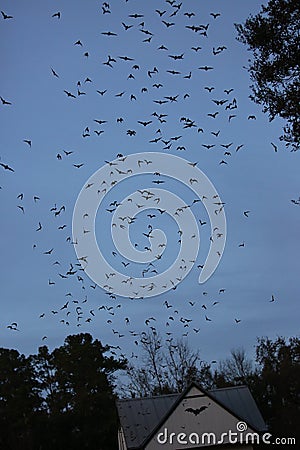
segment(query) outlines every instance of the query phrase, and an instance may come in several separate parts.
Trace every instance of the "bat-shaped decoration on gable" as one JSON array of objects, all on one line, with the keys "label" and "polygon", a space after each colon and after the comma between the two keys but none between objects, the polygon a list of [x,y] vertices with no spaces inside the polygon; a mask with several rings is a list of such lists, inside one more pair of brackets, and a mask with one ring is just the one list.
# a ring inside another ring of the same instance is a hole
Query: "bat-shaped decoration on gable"
[{"label": "bat-shaped decoration on gable", "polygon": [[200,414],[202,412],[206,410],[210,404],[210,403],[207,405],[202,406],[199,408],[194,408],[190,407],[185,409],[185,411],[193,414],[196,416]]}]

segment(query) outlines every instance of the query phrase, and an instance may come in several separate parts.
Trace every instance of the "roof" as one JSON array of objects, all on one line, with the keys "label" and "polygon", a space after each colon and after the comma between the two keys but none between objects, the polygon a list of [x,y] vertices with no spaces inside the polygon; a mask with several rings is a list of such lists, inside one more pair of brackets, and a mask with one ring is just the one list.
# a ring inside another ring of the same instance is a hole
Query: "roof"
[{"label": "roof", "polygon": [[234,387],[218,389],[209,391],[210,396],[223,405],[241,419],[242,419],[250,426],[258,431],[266,431],[266,425],[251,393],[247,386],[238,386]]},{"label": "roof", "polygon": [[192,386],[195,386],[205,393],[227,410],[235,415],[239,419],[244,421],[255,430],[259,432],[266,430],[266,425],[248,387],[246,386],[237,386],[226,388],[216,389],[206,392],[196,384],[192,383],[182,394],[178,394],[164,395],[152,397],[128,399],[124,399],[116,401],[121,426],[123,430],[128,450],[131,449],[138,449],[146,444],[154,433],[162,424],[173,411]]},{"label": "roof", "polygon": [[135,448],[139,448],[145,440],[151,433],[170,410],[178,398],[180,394],[172,394],[153,397],[119,400],[116,402],[121,426],[122,426],[127,446],[128,449]]}]

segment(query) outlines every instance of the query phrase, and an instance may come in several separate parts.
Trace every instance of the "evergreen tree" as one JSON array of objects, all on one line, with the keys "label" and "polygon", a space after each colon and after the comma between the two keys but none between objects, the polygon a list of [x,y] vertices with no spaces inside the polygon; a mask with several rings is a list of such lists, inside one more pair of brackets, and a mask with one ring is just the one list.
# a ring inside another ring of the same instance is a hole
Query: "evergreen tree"
[{"label": "evergreen tree", "polygon": [[253,56],[249,66],[250,77],[253,82],[251,99],[258,104],[263,105],[263,111],[268,113],[270,122],[277,116],[287,121],[280,139],[286,142],[287,146],[292,146],[292,150],[300,149],[300,69],[299,65],[300,57],[300,38],[299,34],[300,24],[300,3],[295,0],[270,0],[266,6],[262,4],[261,11],[255,16],[250,15],[244,24],[235,24],[238,35],[238,40],[247,45]]}]

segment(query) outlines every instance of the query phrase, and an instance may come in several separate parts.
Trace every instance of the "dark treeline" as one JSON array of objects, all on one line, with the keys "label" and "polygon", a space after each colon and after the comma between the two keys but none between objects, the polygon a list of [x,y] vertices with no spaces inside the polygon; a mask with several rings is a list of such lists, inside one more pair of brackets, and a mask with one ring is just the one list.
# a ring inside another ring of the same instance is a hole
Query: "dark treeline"
[{"label": "dark treeline", "polygon": [[103,346],[98,340],[94,340],[90,334],[80,334],[67,337],[63,345],[50,353],[46,346],[40,347],[37,354],[26,357],[15,350],[0,348],[0,449],[13,450],[87,449],[108,450],[117,448],[117,417],[115,407],[115,397],[113,391],[115,379],[114,372],[125,367],[125,363],[104,354],[109,351],[109,346]]},{"label": "dark treeline", "polygon": [[[149,396],[182,391],[192,381],[197,381],[205,390],[243,384],[248,385],[273,436],[284,437],[295,437],[300,442],[298,425],[300,414],[299,396],[300,388],[300,339],[294,336],[288,340],[280,337],[273,341],[264,337],[257,340],[255,361],[250,360],[243,349],[234,349],[228,358],[221,361],[203,362],[198,351],[191,350],[186,340],[162,339],[157,332],[140,334],[141,355],[137,365],[132,365],[125,360],[112,356],[111,347],[103,345],[89,334],[69,335],[62,346],[50,352],[47,346],[40,347],[37,354],[26,357],[15,350],[0,348],[0,449],[13,450],[83,449],[96,450],[117,450],[117,436],[118,422],[115,404],[117,393],[121,396]],[[122,385],[117,378],[118,371],[127,375],[126,385]]]}]

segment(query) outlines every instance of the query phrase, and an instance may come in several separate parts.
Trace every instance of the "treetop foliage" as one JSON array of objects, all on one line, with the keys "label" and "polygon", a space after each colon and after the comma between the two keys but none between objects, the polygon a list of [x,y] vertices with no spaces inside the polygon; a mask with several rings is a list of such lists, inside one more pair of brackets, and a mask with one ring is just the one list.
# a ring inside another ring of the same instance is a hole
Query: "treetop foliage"
[{"label": "treetop foliage", "polygon": [[251,87],[252,91],[250,97],[254,102],[263,106],[263,112],[267,112],[271,122],[275,117],[280,117],[286,121],[281,138],[294,151],[300,149],[300,66],[300,3],[295,0],[270,0],[267,5],[262,5],[261,10],[256,16],[251,15],[243,24],[235,24],[238,35],[237,39],[248,46],[249,50],[253,52],[253,59],[249,61],[249,74],[253,83]]},{"label": "treetop foliage", "polygon": [[115,359],[106,353],[110,351],[110,346],[103,346],[99,340],[95,339],[88,333],[67,336],[63,345],[50,352],[47,346],[40,347],[37,354],[26,357],[15,350],[0,348],[0,430],[0,447],[9,450],[41,450],[64,449],[115,450],[117,446],[117,434],[118,424],[115,403],[116,397],[114,393],[115,381],[115,372],[126,367],[126,361]]}]

